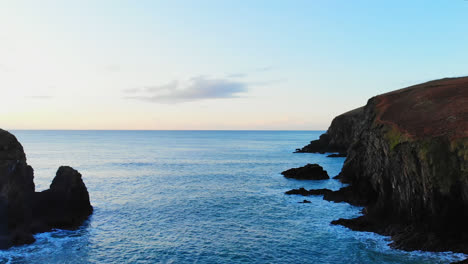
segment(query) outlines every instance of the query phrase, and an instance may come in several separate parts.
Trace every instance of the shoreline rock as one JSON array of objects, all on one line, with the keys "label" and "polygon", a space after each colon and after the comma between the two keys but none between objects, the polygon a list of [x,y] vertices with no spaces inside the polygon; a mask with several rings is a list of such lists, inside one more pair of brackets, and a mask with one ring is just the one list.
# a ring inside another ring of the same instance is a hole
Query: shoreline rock
[{"label": "shoreline rock", "polygon": [[345,113],[334,118],[327,132],[321,135],[318,140],[311,141],[309,144],[300,149],[296,149],[295,153],[319,153],[323,154],[328,152],[331,153],[335,152],[340,153],[344,153],[346,156],[347,150],[354,140],[357,135],[357,133],[360,129],[364,108],[361,107]]},{"label": "shoreline rock", "polygon": [[337,154],[331,154],[326,156],[329,157],[334,158],[339,157],[345,157],[348,155],[345,153],[335,153]]},{"label": "shoreline rock", "polygon": [[79,173],[71,167],[60,167],[49,189],[42,192],[35,192],[35,186],[33,180],[33,168],[27,164],[23,148],[14,135],[0,128],[0,248],[8,248],[15,245],[31,244],[35,241],[33,234],[41,232],[51,231],[53,228],[72,229],[78,228],[91,214],[93,210],[89,200],[89,195]]},{"label": "shoreline rock", "polygon": [[[468,253],[468,177],[468,77],[442,79],[413,86],[371,98],[358,116],[359,121],[354,120],[354,125],[347,132],[352,140],[340,146],[346,149],[347,158],[338,179],[351,185],[338,191],[324,193],[324,199],[335,201],[343,201],[358,205],[364,206],[363,216],[353,219],[341,219],[331,222],[358,231],[368,231],[390,236],[392,240],[391,247],[406,250],[446,251]],[[326,134],[313,144],[303,148],[302,152],[325,151],[334,146],[331,139],[344,138],[338,135],[337,130],[344,131],[344,127],[352,121],[345,114],[335,118]]]},{"label": "shoreline rock", "polygon": [[317,164],[308,164],[306,165],[298,168],[294,168],[284,171],[281,173],[284,177],[289,178],[291,178],[303,180],[320,180],[329,179],[328,173],[321,166]]}]

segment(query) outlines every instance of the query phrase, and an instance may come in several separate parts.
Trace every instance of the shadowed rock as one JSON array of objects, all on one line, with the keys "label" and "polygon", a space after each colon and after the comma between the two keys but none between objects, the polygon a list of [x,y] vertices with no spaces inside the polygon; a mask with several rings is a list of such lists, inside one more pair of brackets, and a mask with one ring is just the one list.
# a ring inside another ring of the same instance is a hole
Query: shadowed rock
[{"label": "shadowed rock", "polygon": [[52,182],[49,189],[42,192],[35,193],[34,197],[33,216],[37,223],[34,227],[38,231],[47,230],[53,228],[58,228],[71,229],[79,227],[88,216],[92,213],[93,209],[90,204],[88,192],[79,172],[68,166],[63,166],[58,169],[55,177]]},{"label": "shadowed rock", "polygon": [[284,171],[281,173],[284,177],[289,178],[308,180],[320,180],[329,179],[329,177],[327,173],[320,165],[316,164],[308,164],[306,165],[298,168],[294,168]]},{"label": "shadowed rock", "polygon": [[37,232],[49,231],[53,228],[76,228],[91,214],[92,210],[86,188],[78,172],[69,167],[61,167],[58,171],[50,190],[40,193],[35,193],[33,170],[27,163],[23,148],[14,136],[8,132],[0,129],[0,248],[7,248],[13,245],[29,244],[35,241],[33,234]]},{"label": "shadowed rock", "polygon": [[311,141],[308,145],[300,149],[296,149],[295,153],[316,153],[337,152],[346,154],[348,149],[354,140],[360,130],[361,123],[363,119],[363,107],[361,107],[356,109],[335,117],[326,133],[321,135],[318,140]]},{"label": "shadowed rock", "polygon": [[300,195],[304,196],[317,195],[323,195],[332,192],[331,190],[327,189],[317,189],[307,190],[303,188],[298,188],[300,189],[293,189],[289,191],[285,192],[285,194],[290,195]]},{"label": "shadowed rock", "polygon": [[[359,121],[352,123],[348,113],[335,118],[326,134],[313,144],[305,147],[301,151],[324,152],[337,147],[336,139],[352,139],[341,146],[346,148],[347,159],[338,178],[351,186],[324,195],[324,199],[335,201],[344,201],[365,207],[364,216],[354,219],[340,219],[332,223],[343,225],[355,230],[375,232],[393,237],[392,247],[408,250],[449,251],[468,253],[468,163],[468,77],[442,79],[417,85],[371,98],[358,116]],[[340,135],[348,125],[350,127],[347,138]]]},{"label": "shadowed rock", "polygon": [[346,154],[344,153],[339,153],[335,154],[331,154],[326,156],[329,157],[333,157],[331,158],[340,157],[346,157]]}]

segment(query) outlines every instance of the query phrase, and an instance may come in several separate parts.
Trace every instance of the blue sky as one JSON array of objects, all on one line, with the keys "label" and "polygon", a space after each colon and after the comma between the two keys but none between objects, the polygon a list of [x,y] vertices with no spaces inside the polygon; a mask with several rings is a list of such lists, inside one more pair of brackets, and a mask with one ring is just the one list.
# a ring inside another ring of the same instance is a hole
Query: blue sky
[{"label": "blue sky", "polygon": [[468,75],[468,0],[420,1],[166,1],[0,1],[0,86],[6,101],[0,105],[0,123],[6,129],[326,129],[334,116],[365,104],[371,96],[432,79]]}]

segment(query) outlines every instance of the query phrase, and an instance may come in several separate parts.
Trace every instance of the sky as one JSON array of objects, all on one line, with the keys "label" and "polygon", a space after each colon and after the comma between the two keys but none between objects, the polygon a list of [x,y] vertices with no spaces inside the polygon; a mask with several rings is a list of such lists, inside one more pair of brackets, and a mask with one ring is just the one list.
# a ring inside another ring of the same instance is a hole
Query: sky
[{"label": "sky", "polygon": [[292,1],[258,0],[136,1],[107,0],[51,1],[0,0],[0,127],[6,129],[68,129],[223,130],[326,130],[334,116],[363,105],[372,96],[433,79],[468,75],[468,0],[401,1],[321,0]]}]

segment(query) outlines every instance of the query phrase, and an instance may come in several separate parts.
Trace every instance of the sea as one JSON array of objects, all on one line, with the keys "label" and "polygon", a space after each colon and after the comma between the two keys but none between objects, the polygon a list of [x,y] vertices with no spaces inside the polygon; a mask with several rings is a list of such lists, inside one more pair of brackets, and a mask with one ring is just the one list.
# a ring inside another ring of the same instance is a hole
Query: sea
[{"label": "sea", "polygon": [[[450,253],[410,252],[391,249],[389,238],[371,233],[352,231],[344,227],[329,224],[333,219],[358,217],[362,208],[343,203],[328,202],[317,196],[306,197],[285,195],[285,191],[298,187],[338,189],[345,186],[335,179],[316,181],[286,179],[280,173],[285,170],[311,163],[318,163],[333,177],[339,173],[345,158],[327,158],[325,154],[292,153],[296,149],[319,137],[324,131],[24,131],[11,131],[23,145],[29,164],[34,168],[36,191],[48,189],[58,167],[62,165],[69,165],[79,170],[88,189],[94,213],[78,230],[56,230],[35,235],[35,244],[14,247],[0,252],[0,263],[338,263],[404,263],[411,264],[444,263],[464,259],[466,255]],[[306,199],[312,203],[298,203]]]}]

